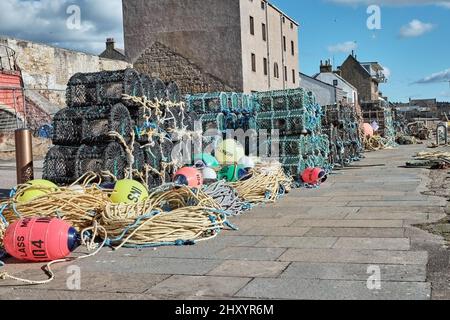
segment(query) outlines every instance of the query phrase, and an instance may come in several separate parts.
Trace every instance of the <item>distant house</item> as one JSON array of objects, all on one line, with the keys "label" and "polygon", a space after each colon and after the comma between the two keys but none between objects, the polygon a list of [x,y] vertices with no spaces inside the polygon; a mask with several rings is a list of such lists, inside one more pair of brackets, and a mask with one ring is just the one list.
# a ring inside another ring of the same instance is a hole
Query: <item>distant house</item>
[{"label": "distant house", "polygon": [[384,100],[379,90],[379,84],[387,82],[384,72],[384,68],[377,62],[359,62],[354,54],[351,54],[346,60],[338,69],[339,75],[357,89],[359,96],[359,102],[362,104],[373,103],[377,103],[381,100]]},{"label": "distant house", "polygon": [[316,79],[336,87],[340,88],[343,92],[343,96],[347,103],[352,104],[358,104],[358,92],[356,88],[338,74],[334,72],[330,61],[329,60],[324,62],[321,61],[320,72],[312,77]]},{"label": "distant house", "polygon": [[115,48],[115,40],[112,38],[108,38],[106,42],[106,50],[102,52],[99,56],[99,57],[104,58],[115,60],[119,60],[126,61],[126,58],[124,50],[122,49]]},{"label": "distant house", "polygon": [[306,75],[300,72],[300,87],[306,90],[313,92],[316,98],[318,103],[322,106],[330,106],[335,105],[344,98],[344,94],[343,90],[339,88],[324,82],[320,80]]},{"label": "distant house", "polygon": [[429,109],[431,111],[436,111],[438,106],[437,99],[411,99],[410,101],[410,105],[414,105]]}]

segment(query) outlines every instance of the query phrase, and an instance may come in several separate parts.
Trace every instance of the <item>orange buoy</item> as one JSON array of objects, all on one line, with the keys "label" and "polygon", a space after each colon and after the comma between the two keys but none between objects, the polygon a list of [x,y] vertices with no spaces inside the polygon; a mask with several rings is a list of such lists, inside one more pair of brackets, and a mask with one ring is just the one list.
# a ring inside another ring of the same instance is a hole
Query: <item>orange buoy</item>
[{"label": "orange buoy", "polygon": [[308,168],[302,173],[301,177],[302,181],[307,184],[316,185],[326,181],[327,177],[326,178],[326,173],[323,169],[319,168]]},{"label": "orange buoy", "polygon": [[75,229],[66,222],[62,220],[54,218],[24,218],[13,223],[7,228],[4,239],[4,247],[7,253],[13,257],[22,261],[37,262],[47,262],[66,258],[77,247],[78,243],[77,239],[78,235]]},{"label": "orange buoy", "polygon": [[201,173],[198,169],[191,167],[183,167],[175,173],[174,179],[174,183],[181,185],[185,185],[190,187],[193,188],[200,188],[203,184],[203,177]]}]

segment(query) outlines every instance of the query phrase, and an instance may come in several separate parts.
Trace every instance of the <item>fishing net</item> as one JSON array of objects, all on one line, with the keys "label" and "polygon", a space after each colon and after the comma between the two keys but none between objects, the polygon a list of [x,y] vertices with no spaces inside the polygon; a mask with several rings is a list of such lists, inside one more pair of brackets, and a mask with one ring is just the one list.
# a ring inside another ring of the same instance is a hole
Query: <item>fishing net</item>
[{"label": "fishing net", "polygon": [[77,74],[72,77],[69,81],[66,92],[67,104],[70,107],[86,107],[94,105],[115,104],[121,102],[124,94],[135,96],[142,96],[144,92],[140,74],[134,69],[128,68],[124,70],[110,71],[105,71],[93,73]]},{"label": "fishing net", "polygon": [[166,97],[169,101],[174,102],[180,102],[181,100],[181,93],[178,85],[174,82],[170,82],[167,86],[167,90]]},{"label": "fishing net", "polygon": [[335,165],[346,166],[350,164],[354,161],[360,160],[363,149],[361,135],[360,119],[354,107],[350,105],[341,105],[339,106],[330,106],[324,109],[324,116],[322,121],[323,131],[325,133],[329,136],[330,144],[330,162]]},{"label": "fishing net", "polygon": [[150,77],[147,75],[141,75],[141,81],[143,88],[143,96],[145,96],[148,100],[152,100],[154,99],[156,95],[154,86],[154,82],[151,77]]},{"label": "fishing net", "polygon": [[289,111],[303,109],[308,109],[312,106],[317,104],[314,97],[312,93],[308,92],[301,88],[294,89],[274,91],[262,92],[254,94],[255,100],[255,106],[259,112]]},{"label": "fishing net", "polygon": [[58,145],[66,145],[70,146],[75,145],[75,146],[80,144],[82,139],[82,121],[84,113],[84,109],[66,108],[61,110],[54,116],[53,123],[53,134],[52,138],[53,144]]},{"label": "fishing net", "polygon": [[132,129],[130,114],[128,110],[123,104],[120,103],[112,106],[97,106],[86,109],[82,123],[82,142],[86,144],[97,143],[105,143],[115,140],[110,135],[111,132],[118,132],[126,141],[130,141]]},{"label": "fishing net", "polygon": [[78,147],[55,146],[50,149],[45,158],[43,169],[43,178],[47,180],[51,181],[57,184],[69,184],[75,181],[77,177],[76,174],[76,158],[78,150]]},{"label": "fishing net", "polygon": [[162,101],[166,100],[167,94],[167,88],[165,84],[161,79],[156,78],[154,79],[153,80],[153,84],[155,92],[155,98],[161,101]]},{"label": "fishing net", "polygon": [[119,179],[124,179],[125,175],[125,169],[127,165],[127,156],[122,146],[116,142],[112,142],[106,145],[93,146],[89,145],[82,145],[78,150],[76,162],[76,176],[79,177],[83,176],[86,172],[93,172],[99,174],[107,172],[110,173]]},{"label": "fishing net", "polygon": [[236,190],[224,181],[220,181],[203,187],[203,192],[212,198],[216,203],[220,205],[221,209],[225,211],[229,215],[235,216],[243,213],[251,208],[251,205],[241,200]]},{"label": "fishing net", "polygon": [[[219,92],[217,93],[206,93],[202,94],[190,95],[186,97],[186,103],[188,111],[193,111],[200,115],[205,114],[214,114],[226,112],[230,112],[232,107],[232,98],[231,100],[232,93]],[[236,104],[234,108],[237,108]]]}]

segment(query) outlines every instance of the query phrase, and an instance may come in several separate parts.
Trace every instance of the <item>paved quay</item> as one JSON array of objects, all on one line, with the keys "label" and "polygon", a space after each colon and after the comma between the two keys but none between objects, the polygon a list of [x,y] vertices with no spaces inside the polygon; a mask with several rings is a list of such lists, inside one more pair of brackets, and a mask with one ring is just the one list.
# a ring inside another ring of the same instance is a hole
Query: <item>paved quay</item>
[{"label": "paved quay", "polygon": [[[236,231],[224,231],[216,239],[187,247],[174,247],[140,250],[122,249],[116,252],[106,249],[93,258],[74,262],[81,275],[80,290],[69,290],[73,265],[68,264],[56,266],[56,280],[47,285],[28,287],[9,281],[0,282],[0,299],[390,299],[433,299],[433,283],[428,276],[430,255],[426,248],[441,248],[445,245],[442,239],[415,228],[415,224],[433,222],[445,217],[446,199],[422,195],[429,181],[427,170],[401,168],[412,155],[424,149],[424,144],[366,154],[366,159],[356,163],[354,168],[335,172],[319,190],[295,190],[276,204],[257,207],[242,216],[231,219],[240,229]],[[33,279],[46,279],[38,264],[14,264],[5,269],[17,275]],[[2,177],[12,172],[0,169]]]}]

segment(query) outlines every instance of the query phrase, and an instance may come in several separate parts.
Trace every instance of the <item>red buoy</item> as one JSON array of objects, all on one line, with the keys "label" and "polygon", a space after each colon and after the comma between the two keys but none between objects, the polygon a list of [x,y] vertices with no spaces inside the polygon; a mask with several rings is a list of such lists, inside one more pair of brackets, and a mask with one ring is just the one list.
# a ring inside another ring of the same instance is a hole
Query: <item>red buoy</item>
[{"label": "red buoy", "polygon": [[198,169],[191,167],[184,167],[179,170],[175,173],[174,180],[175,183],[180,185],[184,185],[188,186],[192,188],[198,188],[202,187],[203,183],[203,177],[201,173]]},{"label": "red buoy", "polygon": [[307,184],[315,185],[319,184],[323,182],[327,179],[326,174],[326,173],[323,169],[319,168],[308,168],[303,172],[301,177],[303,182]]},{"label": "red buoy", "polygon": [[24,218],[13,223],[7,228],[4,239],[4,246],[7,253],[13,257],[22,261],[39,262],[47,262],[66,258],[77,246],[77,231],[66,222],[62,220],[54,218]]}]

